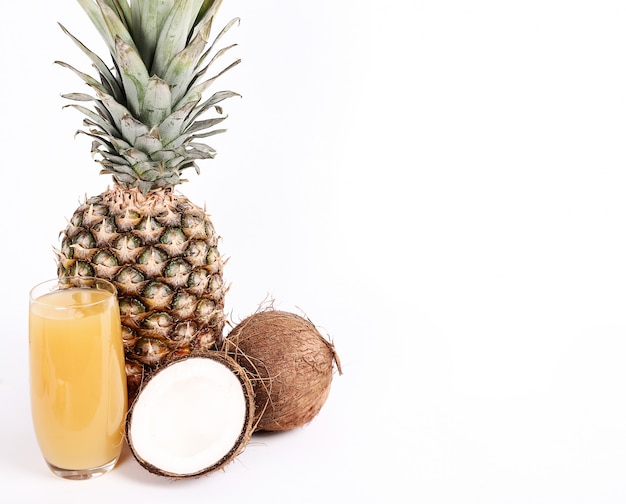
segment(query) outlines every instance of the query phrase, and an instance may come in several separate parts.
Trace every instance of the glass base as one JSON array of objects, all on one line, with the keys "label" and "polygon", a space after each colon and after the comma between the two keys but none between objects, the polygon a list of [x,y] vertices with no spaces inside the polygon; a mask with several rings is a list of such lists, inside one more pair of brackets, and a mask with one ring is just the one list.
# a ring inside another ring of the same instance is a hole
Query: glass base
[{"label": "glass base", "polygon": [[114,459],[114,460],[96,468],[80,469],[65,469],[57,467],[47,461],[47,463],[51,471],[56,475],[64,479],[75,480],[86,480],[95,478],[110,472],[115,466],[119,458],[119,456]]}]

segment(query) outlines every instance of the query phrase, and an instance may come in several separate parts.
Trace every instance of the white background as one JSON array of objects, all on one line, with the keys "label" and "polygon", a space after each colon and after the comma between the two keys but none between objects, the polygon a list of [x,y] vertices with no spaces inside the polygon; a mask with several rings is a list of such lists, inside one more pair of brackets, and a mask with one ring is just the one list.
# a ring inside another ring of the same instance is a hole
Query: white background
[{"label": "white background", "polygon": [[32,284],[56,274],[52,246],[82,196],[100,193],[110,182],[90,159],[88,139],[72,136],[83,120],[75,110],[64,110],[60,93],[86,90],[79,78],[52,63],[57,58],[88,71],[89,63],[55,24],[59,20],[93,50],[103,47],[74,0],[15,2],[2,28],[1,128],[3,193],[1,204],[4,286],[0,375],[0,492],[14,502],[279,502],[548,503],[626,503],[626,336],[626,3],[621,0],[317,0],[225,0],[217,25],[239,15],[243,22],[230,36],[244,62],[221,82],[244,96],[226,103],[229,131],[212,142],[220,154],[180,189],[209,212],[221,236],[230,287],[226,308],[234,321],[247,316],[269,295],[278,308],[306,313],[335,342],[345,373],[335,378],[329,400],[313,423],[283,435],[255,436],[245,452],[222,472],[197,480],[173,482],[146,473],[127,453],[114,472],[91,482],[66,482],[51,475],[41,459],[30,424],[27,381],[27,291]]}]

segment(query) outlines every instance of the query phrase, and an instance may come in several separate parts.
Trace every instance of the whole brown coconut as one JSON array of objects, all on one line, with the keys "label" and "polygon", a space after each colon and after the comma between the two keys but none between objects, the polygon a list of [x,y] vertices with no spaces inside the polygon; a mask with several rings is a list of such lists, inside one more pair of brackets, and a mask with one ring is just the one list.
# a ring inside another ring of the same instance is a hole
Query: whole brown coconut
[{"label": "whole brown coconut", "polygon": [[251,374],[255,395],[256,431],[285,431],[307,424],[319,413],[329,394],[333,373],[333,363],[341,375],[341,366],[333,344],[326,340],[309,320],[292,313],[271,309],[253,314],[238,324],[223,341],[223,349],[234,357]]}]

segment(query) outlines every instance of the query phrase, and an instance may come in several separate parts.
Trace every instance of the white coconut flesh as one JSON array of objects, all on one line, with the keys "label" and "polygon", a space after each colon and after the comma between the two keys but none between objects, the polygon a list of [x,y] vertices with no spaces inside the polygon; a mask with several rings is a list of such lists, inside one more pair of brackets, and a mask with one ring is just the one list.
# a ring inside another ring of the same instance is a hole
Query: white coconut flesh
[{"label": "white coconut flesh", "polygon": [[140,391],[129,413],[127,428],[128,443],[136,459],[153,472],[182,477],[203,473],[223,465],[225,458],[236,455],[237,445],[246,441],[246,431],[250,414],[248,397],[240,376],[219,360],[202,357],[191,357],[170,364],[152,376]]}]

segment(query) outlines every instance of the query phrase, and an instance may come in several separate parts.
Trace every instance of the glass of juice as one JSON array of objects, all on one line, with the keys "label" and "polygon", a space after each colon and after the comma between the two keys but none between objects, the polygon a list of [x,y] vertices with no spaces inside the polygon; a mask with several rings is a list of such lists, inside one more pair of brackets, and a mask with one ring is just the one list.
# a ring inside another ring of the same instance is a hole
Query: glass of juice
[{"label": "glass of juice", "polygon": [[87,277],[75,277],[61,280],[55,279],[38,284],[30,291],[29,306],[29,354],[31,409],[35,434],[44,458],[53,473],[62,478],[78,480],[92,478],[109,472],[118,461],[124,441],[124,424],[127,408],[127,393],[124,355],[119,308],[115,286],[105,280]]}]

